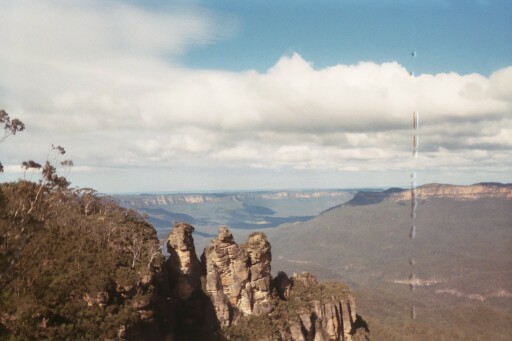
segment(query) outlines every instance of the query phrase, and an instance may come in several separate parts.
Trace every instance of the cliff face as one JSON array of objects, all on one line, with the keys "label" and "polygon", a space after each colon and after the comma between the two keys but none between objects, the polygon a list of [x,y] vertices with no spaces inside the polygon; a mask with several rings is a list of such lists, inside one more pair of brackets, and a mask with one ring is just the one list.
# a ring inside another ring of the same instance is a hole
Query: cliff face
[{"label": "cliff face", "polygon": [[271,247],[266,237],[263,233],[254,233],[249,236],[248,242],[245,245],[245,249],[248,255],[250,275],[249,288],[252,296],[251,305],[251,312],[257,315],[269,313],[272,309],[270,291],[271,273]]},{"label": "cliff face", "polygon": [[227,327],[241,314],[245,316],[269,313],[272,309],[270,293],[270,263],[271,259],[270,246],[264,234],[260,233],[251,234],[245,247],[239,247],[234,241],[231,232],[223,226],[219,231],[219,235],[205,249],[201,259],[206,268],[206,290],[211,298],[221,325]]},{"label": "cliff face", "polygon": [[[212,323],[211,318],[203,316],[190,325],[197,324],[199,329],[208,330],[214,335],[218,325],[217,335],[224,335],[228,338],[255,340],[350,340],[355,331],[357,318],[354,298],[346,286],[340,284],[329,286],[318,283],[315,277],[307,273],[295,274],[290,278],[282,272],[273,280],[271,276],[271,247],[264,233],[252,233],[244,245],[236,244],[230,231],[225,227],[221,227],[218,236],[204,249],[200,263],[195,255],[192,236],[193,226],[181,223],[175,225],[168,238],[168,247],[171,255],[167,262],[168,268],[174,276],[178,276],[173,285],[179,302],[175,307],[175,316],[180,316],[198,304],[197,297],[206,294],[210,301],[201,301],[201,305],[210,304],[216,323]],[[256,323],[264,323],[264,326],[257,328]]]},{"label": "cliff face", "polygon": [[338,295],[334,295],[330,296],[328,290],[318,295],[312,294],[319,289],[319,285],[315,277],[307,272],[298,274],[294,274],[291,279],[292,286],[296,287],[295,291],[292,289],[289,295],[290,300],[299,301],[306,301],[298,305],[297,313],[298,319],[293,319],[288,329],[288,333],[283,335],[283,339],[292,340],[312,340],[316,341],[339,340],[351,341],[356,327],[357,316],[354,296],[349,292],[347,287],[337,283],[338,287]]},{"label": "cliff face", "polygon": [[[414,191],[415,198],[418,200],[428,200],[434,198],[447,198],[462,201],[468,201],[489,198],[499,198],[512,199],[512,184],[488,183],[482,183],[467,186],[463,186],[440,184],[428,184],[417,187]],[[367,205],[379,203],[385,200],[389,200],[397,202],[410,201],[412,194],[410,189],[405,189],[394,188],[379,192],[360,192],[350,201],[346,204],[353,205]]]},{"label": "cliff face", "polygon": [[131,196],[116,196],[121,205],[137,207],[173,205],[178,204],[198,204],[224,202],[240,202],[248,200],[264,199],[271,200],[276,200],[290,198],[306,199],[324,197],[343,197],[345,193],[338,191],[333,191],[326,190],[322,191],[279,191],[275,192],[235,193],[193,194],[195,193],[185,194],[143,195]]},{"label": "cliff face", "polygon": [[200,263],[196,255],[194,243],[192,235],[194,229],[190,224],[180,223],[174,226],[167,239],[167,249],[169,253],[169,257],[167,261],[169,271],[173,280],[177,282],[176,285],[179,299],[188,299],[194,290],[200,287],[201,267]]},{"label": "cliff face", "polygon": [[[481,199],[486,198],[503,198],[512,199],[512,185],[505,184],[507,185],[492,183],[484,183],[467,186],[462,186],[439,184],[430,184],[418,187],[416,190],[416,198],[420,200],[427,200],[431,198],[447,198],[464,201]],[[400,192],[391,194],[390,199],[394,201],[407,201],[411,199],[411,190],[406,190]]]},{"label": "cliff face", "polygon": [[205,250],[201,258],[203,263],[206,268],[206,290],[211,299],[215,309],[216,315],[221,325],[225,327],[230,325],[235,314],[238,310],[250,314],[250,292],[248,287],[249,279],[248,259],[246,253],[234,242],[232,234],[225,228],[221,228],[218,235]]}]

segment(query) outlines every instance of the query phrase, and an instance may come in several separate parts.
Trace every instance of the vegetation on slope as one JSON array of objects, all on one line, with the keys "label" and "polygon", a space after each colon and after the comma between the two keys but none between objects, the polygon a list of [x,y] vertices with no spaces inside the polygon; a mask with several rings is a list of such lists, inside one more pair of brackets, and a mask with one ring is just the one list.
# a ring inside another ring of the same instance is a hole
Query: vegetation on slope
[{"label": "vegetation on slope", "polygon": [[20,338],[84,338],[91,339],[108,337],[112,338],[135,326],[146,317],[141,312],[150,302],[154,288],[150,285],[152,274],[163,262],[154,230],[138,213],[120,208],[108,199],[98,197],[92,190],[77,190],[54,188],[49,184],[23,181],[1,184],[0,189],[0,296],[0,327],[2,336],[10,335]]},{"label": "vegetation on slope", "polygon": [[[57,174],[56,161],[66,152],[63,147],[53,145],[43,165],[31,160],[22,162],[21,167],[26,171],[40,172],[40,179],[36,182],[21,180],[16,182],[0,184],[0,339],[97,339],[127,337],[137,334],[138,330],[154,322],[152,304],[155,288],[152,282],[163,262],[156,233],[143,217],[136,212],[119,207],[108,198],[98,196],[92,189],[71,189],[66,178]],[[0,124],[4,130],[0,143],[16,133],[24,130],[25,126],[20,120],[11,118],[4,110],[0,110]],[[69,160],[63,160],[59,165],[68,170],[74,164]],[[0,173],[4,169],[0,163]]]}]

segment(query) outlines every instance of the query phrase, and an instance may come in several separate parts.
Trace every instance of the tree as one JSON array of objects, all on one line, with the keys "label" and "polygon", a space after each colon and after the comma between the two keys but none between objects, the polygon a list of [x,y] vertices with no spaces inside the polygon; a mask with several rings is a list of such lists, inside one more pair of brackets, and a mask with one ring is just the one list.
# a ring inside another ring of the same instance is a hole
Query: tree
[{"label": "tree", "polygon": [[131,268],[134,270],[137,259],[139,258],[142,251],[144,245],[144,241],[142,236],[140,234],[136,233],[132,233],[129,241],[128,248],[132,255],[132,261]]},{"label": "tree", "polygon": [[[8,113],[4,110],[0,108],[0,126],[4,125],[3,126],[3,136],[0,137],[0,143],[7,139],[9,136],[14,135],[18,132],[22,131],[26,128],[23,122],[17,118],[11,119]],[[0,173],[4,172],[4,167],[0,161]]]}]

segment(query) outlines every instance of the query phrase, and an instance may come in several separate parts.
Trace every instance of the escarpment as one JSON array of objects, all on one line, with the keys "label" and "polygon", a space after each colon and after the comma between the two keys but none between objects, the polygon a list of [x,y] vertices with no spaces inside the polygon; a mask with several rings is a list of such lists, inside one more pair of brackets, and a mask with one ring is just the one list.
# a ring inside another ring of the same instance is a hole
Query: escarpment
[{"label": "escarpment", "polygon": [[[217,236],[205,249],[199,262],[195,253],[192,235],[193,227],[187,224],[177,223],[168,237],[169,258],[166,265],[172,280],[175,320],[187,316],[186,322],[169,321],[177,326],[174,330],[174,337],[178,340],[209,336],[214,339],[275,340],[340,340],[349,341],[356,332],[356,317],[355,299],[346,286],[339,282],[325,284],[319,283],[313,275],[306,273],[294,274],[291,278],[281,271],[274,279],[271,275],[271,246],[264,234],[257,232],[250,235],[246,243],[238,246],[228,228],[221,227]],[[189,325],[188,330],[179,329],[178,324],[183,328],[184,323]],[[194,308],[203,312],[190,313]]]},{"label": "escarpment", "polygon": [[[416,189],[414,194],[417,199],[422,200],[427,200],[433,198],[445,198],[463,201],[469,201],[488,198],[497,198],[512,199],[512,184],[488,183],[480,183],[467,186],[463,186],[440,184],[429,184],[420,186]],[[394,201],[406,201],[410,200],[412,194],[410,190],[406,190],[390,194],[390,199]]]},{"label": "escarpment", "polygon": [[[393,188],[383,191],[374,192],[372,191],[362,191],[357,193],[352,200],[346,203],[346,205],[367,205],[376,204],[385,200],[389,200],[395,202],[406,202],[411,200],[411,198],[418,200],[443,199],[452,199],[458,201],[472,201],[482,199],[512,199],[512,184],[490,183],[479,183],[471,185],[464,186],[441,184],[428,184],[416,187],[412,192],[410,189]],[[337,206],[329,210],[339,207]]]}]

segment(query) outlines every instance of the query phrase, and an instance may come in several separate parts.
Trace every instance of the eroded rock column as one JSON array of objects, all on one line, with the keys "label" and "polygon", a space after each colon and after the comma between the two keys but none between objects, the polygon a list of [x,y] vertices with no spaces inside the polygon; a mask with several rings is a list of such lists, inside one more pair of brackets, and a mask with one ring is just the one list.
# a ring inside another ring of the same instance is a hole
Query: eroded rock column
[{"label": "eroded rock column", "polygon": [[192,234],[194,230],[193,226],[185,223],[176,223],[168,236],[167,243],[167,247],[169,254],[168,265],[174,281],[176,281],[176,285],[178,297],[182,299],[188,299],[195,290],[200,289],[201,285],[200,277],[202,272],[200,263],[197,257],[195,250],[194,242]]},{"label": "eroded rock column", "polygon": [[206,270],[206,290],[212,301],[219,321],[222,326],[229,326],[239,306],[242,306],[241,311],[246,310],[246,305],[252,301],[251,292],[246,290],[249,283],[249,277],[248,258],[245,252],[236,244],[230,231],[225,227],[221,227],[217,238],[213,240],[205,249],[201,258]]},{"label": "eroded rock column", "polygon": [[245,249],[249,257],[250,267],[250,287],[253,300],[252,299],[251,313],[257,315],[266,314],[272,311],[270,288],[271,278],[271,247],[265,235],[262,233],[257,232],[250,235],[249,239],[245,245]]}]

